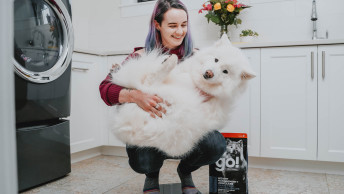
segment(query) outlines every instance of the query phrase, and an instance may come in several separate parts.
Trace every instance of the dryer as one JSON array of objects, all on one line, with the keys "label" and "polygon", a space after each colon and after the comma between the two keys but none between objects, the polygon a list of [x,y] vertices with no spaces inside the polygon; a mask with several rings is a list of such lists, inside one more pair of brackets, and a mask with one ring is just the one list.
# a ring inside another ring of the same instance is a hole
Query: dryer
[{"label": "dryer", "polygon": [[70,92],[71,64],[73,49],[73,31],[71,17],[71,6],[69,0],[14,0],[14,56],[13,61],[15,72],[16,131],[17,139],[18,178],[19,190],[22,191],[64,176],[71,172],[70,153],[69,122],[68,118],[70,115]]}]

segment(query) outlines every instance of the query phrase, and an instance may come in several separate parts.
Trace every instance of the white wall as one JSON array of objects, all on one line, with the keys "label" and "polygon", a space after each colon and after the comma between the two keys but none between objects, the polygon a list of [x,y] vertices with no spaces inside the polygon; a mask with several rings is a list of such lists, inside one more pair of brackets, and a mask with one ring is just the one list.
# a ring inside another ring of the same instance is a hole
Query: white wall
[{"label": "white wall", "polygon": [[17,193],[17,184],[16,161],[15,133],[14,120],[14,76],[13,67],[11,59],[13,55],[13,17],[13,0],[1,0],[0,3],[0,70],[0,139],[0,193],[8,194]]},{"label": "white wall", "polygon": [[[73,20],[76,40],[75,45],[76,49],[80,49],[93,50],[101,52],[129,50],[136,46],[143,46],[146,35],[148,31],[148,26],[150,15],[148,14],[132,17],[121,17],[121,0],[72,0],[73,12]],[[252,6],[251,8],[243,10],[239,17],[244,21],[238,28],[230,27],[232,41],[239,41],[240,30],[250,28],[260,33],[259,40],[264,41],[287,41],[310,40],[312,36],[312,23],[310,19],[312,6],[312,0],[242,0],[242,2]],[[337,39],[344,38],[344,24],[341,20],[344,16],[344,0],[317,0],[318,22],[318,36],[325,36],[326,30],[329,30],[329,39]],[[184,0],[185,4],[189,5],[190,18],[192,31],[196,46],[201,47],[207,45],[218,38],[220,27],[212,23],[208,24],[204,14],[198,14],[198,10],[202,7],[202,3],[206,0]]]}]

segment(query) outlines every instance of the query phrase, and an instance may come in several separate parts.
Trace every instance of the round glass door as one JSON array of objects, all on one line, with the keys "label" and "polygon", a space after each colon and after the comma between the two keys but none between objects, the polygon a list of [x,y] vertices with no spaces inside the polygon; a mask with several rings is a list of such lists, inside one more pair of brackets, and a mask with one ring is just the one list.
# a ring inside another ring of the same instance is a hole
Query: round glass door
[{"label": "round glass door", "polygon": [[16,73],[25,79],[38,83],[46,83],[57,79],[67,68],[70,62],[73,49],[73,35],[71,19],[68,12],[63,3],[59,0],[14,0],[14,62]]}]

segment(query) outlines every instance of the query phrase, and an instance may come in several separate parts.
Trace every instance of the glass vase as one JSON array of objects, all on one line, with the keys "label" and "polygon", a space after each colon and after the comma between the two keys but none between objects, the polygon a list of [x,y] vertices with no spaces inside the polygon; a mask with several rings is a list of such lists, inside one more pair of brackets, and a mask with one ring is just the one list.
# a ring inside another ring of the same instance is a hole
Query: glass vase
[{"label": "glass vase", "polygon": [[220,39],[224,33],[225,34],[228,36],[229,39],[228,32],[228,25],[221,25],[220,35]]}]

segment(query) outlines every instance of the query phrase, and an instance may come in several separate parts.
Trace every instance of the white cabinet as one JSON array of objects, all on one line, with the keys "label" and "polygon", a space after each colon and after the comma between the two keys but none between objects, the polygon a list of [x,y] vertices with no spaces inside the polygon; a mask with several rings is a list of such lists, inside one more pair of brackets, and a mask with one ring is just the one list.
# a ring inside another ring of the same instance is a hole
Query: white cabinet
[{"label": "white cabinet", "polygon": [[71,114],[70,118],[71,126],[70,130],[71,146],[71,153],[73,153],[100,146],[103,144],[103,137],[106,127],[105,111],[103,107],[104,102],[102,102],[99,92],[99,84],[104,78],[104,66],[105,62],[103,60],[106,58],[97,56],[77,53],[73,53],[71,85]]},{"label": "white cabinet", "polygon": [[249,81],[249,86],[246,91],[238,100],[235,104],[233,112],[231,112],[229,121],[221,132],[234,133],[247,133],[248,137],[248,156],[260,156],[260,49],[243,49],[243,51],[248,58],[257,76],[253,79]]},{"label": "white cabinet", "polygon": [[[106,145],[114,146],[118,146],[123,147],[126,145],[120,141],[113,133],[111,127],[111,122],[112,124],[111,117],[114,116],[115,116],[112,109],[115,107],[108,106],[107,108],[106,106],[107,120],[107,128],[106,133],[108,138],[107,141]],[[127,55],[118,55],[116,56],[109,56],[107,59],[107,63],[108,71],[112,66],[112,64],[119,63],[121,63],[126,59]]]},{"label": "white cabinet", "polygon": [[316,60],[317,46],[305,46],[302,47],[261,48],[261,156],[265,157],[316,160],[317,146],[317,75]]},{"label": "white cabinet", "polygon": [[318,160],[329,161],[344,162],[344,45],[332,45],[330,46],[319,46],[318,53],[318,88],[319,92],[318,103]]},{"label": "white cabinet", "polygon": [[261,156],[266,157],[295,159],[316,160],[338,162],[344,162],[344,89],[344,45],[328,45],[324,46],[312,46],[296,47],[274,48],[261,48]]},{"label": "white cabinet", "polygon": [[[228,122],[221,132],[242,133],[248,133],[248,152],[249,156],[310,160],[316,160],[338,162],[344,162],[344,48],[344,44],[339,45],[279,47],[243,49],[257,75],[254,79],[250,80],[248,89],[237,102]],[[73,55],[71,118],[71,149],[72,153],[103,145],[116,146],[126,146],[116,138],[111,131],[111,117],[115,116],[112,112],[113,108],[105,104],[100,97],[99,90],[99,84],[106,76],[113,63],[121,63],[128,55],[102,57],[77,53]]]},{"label": "white cabinet", "polygon": [[111,126],[111,117],[115,115],[111,113],[113,107],[107,106],[101,98],[99,90],[99,85],[106,77],[113,63],[121,63],[128,55],[116,56],[99,56],[87,54],[75,53],[73,55],[72,69],[71,94],[71,118],[70,116],[71,126],[70,134],[71,140],[71,153],[82,151],[104,145],[121,146],[125,146],[112,133],[110,130]]}]

